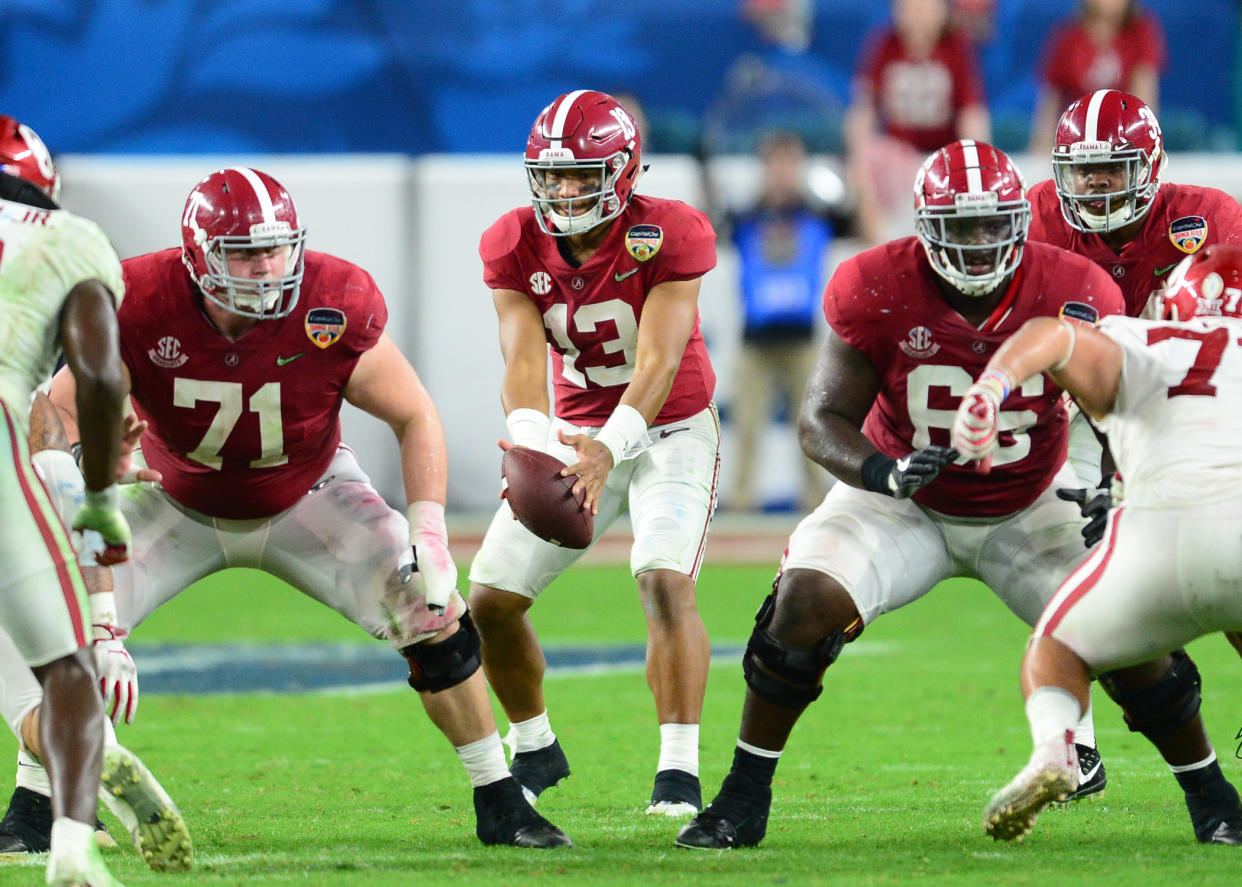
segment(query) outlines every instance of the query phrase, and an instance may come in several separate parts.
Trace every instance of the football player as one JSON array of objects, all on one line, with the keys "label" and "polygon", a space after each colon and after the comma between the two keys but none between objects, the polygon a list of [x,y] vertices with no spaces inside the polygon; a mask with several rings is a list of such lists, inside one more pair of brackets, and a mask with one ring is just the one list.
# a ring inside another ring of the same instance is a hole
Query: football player
[{"label": "football player", "polygon": [[[987,476],[972,470],[950,446],[951,409],[1001,343],[1030,317],[1067,315],[1084,321],[1122,311],[1122,296],[1108,275],[1087,260],[1051,246],[1026,242],[1031,210],[1019,171],[1005,154],[985,143],[961,139],[930,154],[915,179],[916,234],[860,253],[839,266],[826,288],[823,307],[831,330],[804,396],[798,430],[804,452],[841,480],[793,532],[771,594],[761,607],[744,658],[746,697],[732,767],[714,801],[678,834],[678,847],[719,849],[758,844],[765,836],[776,766],[800,713],[821,694],[823,673],[874,618],[918,599],[947,577],[968,576],[984,581],[1022,621],[1033,625],[1056,587],[1084,557],[1079,509],[1056,495],[1056,487],[1074,483],[1065,458],[1068,419],[1059,388],[1038,375],[1019,390],[1002,418],[1003,436]],[[1104,778],[1087,711],[1077,732],[1086,791],[1102,789]]]},{"label": "football player", "polygon": [[[1043,372],[1065,388],[1105,433],[1127,486],[1124,504],[1109,515],[1103,544],[1063,584],[1042,613],[1022,665],[1022,684],[1034,747],[1029,763],[987,806],[983,825],[995,839],[1015,839],[1029,831],[1041,809],[1078,785],[1073,727],[1086,703],[1090,677],[1148,659],[1153,651],[1170,652],[1176,664],[1152,694],[1131,693],[1119,699],[1130,725],[1149,736],[1176,727],[1199,707],[1200,675],[1180,646],[1209,632],[1242,629],[1242,555],[1235,523],[1242,512],[1242,464],[1236,444],[1242,432],[1242,351],[1236,318],[1242,315],[1242,248],[1221,244],[1196,251],[1170,273],[1161,313],[1181,324],[1110,316],[1092,330],[1045,318],[1030,321],[993,355],[983,373],[966,393],[954,421],[953,443],[965,457],[984,460],[996,444],[998,421],[1012,392]],[[1197,817],[1194,828],[1199,841],[1237,844],[1242,825],[1237,794],[1221,777],[1213,756],[1214,780],[1204,780],[1201,769],[1173,768]]]},{"label": "football player", "polygon": [[[26,417],[34,389],[53,369],[62,350],[68,366],[84,380],[77,405],[82,415],[82,452],[85,477],[84,503],[72,520],[73,530],[92,532],[101,542],[101,562],[116,563],[129,556],[130,530],[118,509],[116,477],[123,433],[124,390],[117,341],[116,305],[124,291],[119,262],[106,236],[94,223],[58,209],[59,178],[45,145],[30,128],[9,117],[0,117],[0,317],[6,331],[6,344],[0,356],[0,406],[6,426],[1,484],[6,528],[0,539],[0,560],[6,578],[0,584],[0,623],[13,637],[14,666],[28,683],[47,691],[49,701],[29,736],[46,766],[49,789],[47,885],[115,885],[94,839],[101,771],[133,763],[113,748],[106,764],[103,719],[85,625],[89,614],[86,590],[72,543],[30,458]],[[11,699],[15,691],[6,683],[2,697]]]},{"label": "football player", "polygon": [[[705,216],[684,203],[634,194],[642,166],[640,134],[630,114],[609,94],[580,89],[555,98],[534,120],[524,155],[533,205],[507,212],[482,235],[480,252],[498,318],[505,369],[501,392],[511,441],[561,457],[593,513],[596,538],[628,510],[635,531],[631,562],[648,628],[647,677],[654,697],[662,742],[648,814],[682,815],[701,809],[697,738],[711,650],[696,604],[694,588],[716,499],[720,433],[712,398],[715,378],[700,331],[697,304],[701,277],[715,265],[715,236]],[[541,591],[584,553],[541,541],[515,521],[503,501],[471,569],[470,604],[481,633],[486,674],[512,724],[513,772],[532,798],[570,773],[567,759],[549,723],[542,687],[545,661],[527,613]],[[554,412],[547,396],[549,349],[553,369]]]},{"label": "football player", "polygon": [[[236,166],[209,174],[191,190],[182,215],[182,245],[124,261],[126,296],[119,315],[124,380],[138,416],[149,423],[140,455],[163,480],[128,487],[120,508],[134,529],[133,559],[114,573],[116,612],[108,631],[115,644],[162,604],[202,577],[234,565],[262,569],[340,613],[376,638],[387,638],[410,665],[409,683],[466,768],[474,793],[477,837],[485,843],[544,848],[570,844],[567,836],[532,809],[508,771],[482,673],[478,637],[459,592],[445,529],[446,447],[437,411],[414,370],[384,330],[388,311],[374,281],[364,270],[334,256],[306,250],[306,233],[288,190],[263,171]],[[387,423],[397,435],[408,508],[406,516],[386,505],[340,438],[339,410],[344,399]],[[105,687],[120,688],[128,720],[137,694],[132,664],[117,657],[105,662]],[[72,440],[77,428],[74,375],[61,371],[50,390]]]},{"label": "football player", "polygon": [[[1161,181],[1168,164],[1159,123],[1150,108],[1135,96],[1116,90],[1100,90],[1079,98],[1065,110],[1058,123],[1052,157],[1054,178],[1034,185],[1030,193],[1033,217],[1029,238],[1054,244],[1092,260],[1116,279],[1125,299],[1125,313],[1132,317],[1158,315],[1162,286],[1182,259],[1215,244],[1242,244],[1242,208],[1229,194],[1214,188]],[[1215,752],[1196,712],[1186,712],[1184,721],[1157,728],[1127,716],[1128,724],[1152,738],[1180,783],[1187,788],[1186,798],[1198,838],[1242,843],[1242,833],[1221,822],[1212,804],[1206,813],[1197,799],[1205,792],[1222,798],[1234,792],[1217,767]],[[1101,538],[1106,510],[1112,503],[1113,465],[1084,416],[1076,414],[1071,425],[1069,458],[1083,486],[1077,495],[1090,522],[1085,532],[1089,546]],[[1101,684],[1128,713],[1127,694],[1137,693],[1153,702],[1182,669],[1194,668],[1182,650],[1174,657],[1163,657],[1123,676],[1101,675]]]}]

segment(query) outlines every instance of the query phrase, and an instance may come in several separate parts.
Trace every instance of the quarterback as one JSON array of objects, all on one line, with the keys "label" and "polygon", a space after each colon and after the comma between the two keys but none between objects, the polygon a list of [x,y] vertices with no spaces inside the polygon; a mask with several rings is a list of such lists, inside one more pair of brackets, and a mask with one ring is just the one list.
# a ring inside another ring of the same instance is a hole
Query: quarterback
[{"label": "quarterback", "polygon": [[[679,816],[702,807],[698,771],[698,733],[710,656],[709,640],[695,603],[695,584],[716,499],[720,433],[712,398],[715,378],[699,328],[697,303],[701,277],[716,264],[714,233],[704,215],[683,203],[634,194],[642,167],[640,134],[631,116],[614,98],[600,92],[580,90],[558,97],[537,116],[524,155],[533,205],[507,212],[481,236],[480,254],[498,318],[505,369],[501,394],[511,440],[561,457],[593,512],[596,537],[628,510],[635,532],[630,561],[648,625],[647,672],[661,733],[661,749],[648,813]],[[482,637],[484,670],[512,725],[513,773],[533,797],[569,774],[568,761],[549,723],[542,689],[545,661],[527,614],[536,597],[583,553],[543,542],[514,521],[507,502],[501,504],[471,569],[470,604]],[[554,413],[547,396],[549,351],[553,375]]]}]

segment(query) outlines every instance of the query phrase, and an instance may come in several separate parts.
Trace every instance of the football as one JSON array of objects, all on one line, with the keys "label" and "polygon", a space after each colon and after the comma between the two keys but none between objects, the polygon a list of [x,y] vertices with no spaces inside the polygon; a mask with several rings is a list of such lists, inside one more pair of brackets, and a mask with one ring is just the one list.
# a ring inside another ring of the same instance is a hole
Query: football
[{"label": "football", "polygon": [[522,446],[514,446],[505,451],[502,460],[502,474],[506,491],[505,496],[515,516],[522,525],[541,539],[566,548],[586,549],[593,539],[593,515],[583,507],[583,494],[573,495],[572,488],[577,479],[577,475],[559,476],[566,464],[550,454]]}]

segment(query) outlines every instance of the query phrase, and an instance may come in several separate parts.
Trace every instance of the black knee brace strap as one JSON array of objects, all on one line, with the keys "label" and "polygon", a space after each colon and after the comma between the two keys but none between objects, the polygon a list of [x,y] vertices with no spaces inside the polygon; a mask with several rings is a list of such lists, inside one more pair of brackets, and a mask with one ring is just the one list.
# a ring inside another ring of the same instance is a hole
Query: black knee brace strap
[{"label": "black knee brace strap", "polygon": [[420,691],[438,692],[462,683],[477,671],[481,664],[481,641],[468,611],[459,618],[459,629],[446,640],[436,643],[419,642],[403,648],[400,652],[408,661],[410,670],[408,682],[413,689]]},{"label": "black knee brace strap", "polygon": [[779,640],[767,631],[775,610],[775,593],[765,599],[756,616],[756,626],[749,639],[743,662],[744,675],[749,688],[766,701],[784,707],[800,709],[816,700],[822,692],[822,677],[826,669],[837,659],[844,644],[854,639],[862,630],[861,622],[833,632],[810,650],[804,650]]},{"label": "black knee brace strap", "polygon": [[1131,689],[1121,684],[1111,672],[1099,675],[1098,679],[1108,694],[1123,710],[1125,720],[1131,731],[1141,733],[1149,738],[1165,734],[1190,722],[1198,712],[1201,704],[1201,677],[1195,664],[1182,648],[1171,653],[1173,661],[1168,671],[1153,686],[1137,689]]}]

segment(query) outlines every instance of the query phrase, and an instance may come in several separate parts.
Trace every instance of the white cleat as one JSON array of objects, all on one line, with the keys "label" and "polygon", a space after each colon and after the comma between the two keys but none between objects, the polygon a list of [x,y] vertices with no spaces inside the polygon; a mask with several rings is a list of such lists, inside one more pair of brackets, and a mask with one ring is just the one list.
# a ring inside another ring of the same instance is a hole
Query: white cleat
[{"label": "white cleat", "polygon": [[1034,750],[1029,762],[1010,783],[995,794],[984,811],[983,824],[985,832],[996,840],[1021,840],[1032,828],[1039,813],[1051,803],[1065,799],[1077,789],[1079,781],[1079,764],[1072,730],[1067,730],[1064,738],[1044,744]]},{"label": "white cleat", "polygon": [[700,811],[696,806],[689,802],[679,801],[662,800],[650,804],[646,810],[646,815],[660,815],[670,817],[681,817],[697,815]]},{"label": "white cleat", "polygon": [[109,809],[127,828],[139,853],[150,868],[161,872],[184,871],[191,868],[193,859],[190,835],[180,812],[168,794],[138,757],[126,748],[116,745],[105,749],[99,796]]}]

